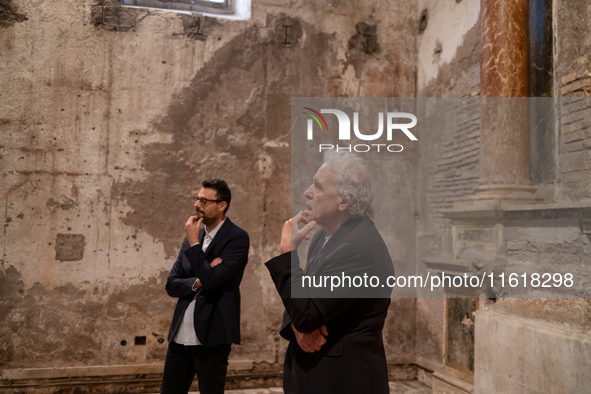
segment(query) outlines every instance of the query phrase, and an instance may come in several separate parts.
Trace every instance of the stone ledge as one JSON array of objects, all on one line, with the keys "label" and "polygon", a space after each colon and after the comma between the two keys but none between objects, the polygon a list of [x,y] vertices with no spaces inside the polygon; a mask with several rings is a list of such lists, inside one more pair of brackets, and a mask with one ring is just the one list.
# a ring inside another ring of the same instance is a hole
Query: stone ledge
[{"label": "stone ledge", "polygon": [[[540,212],[540,218],[554,218],[558,212],[559,215],[565,214],[571,217],[582,217],[591,216],[591,201],[567,203],[534,203],[524,204],[526,203],[504,202],[502,204],[484,203],[480,204],[471,201],[463,207],[441,211],[446,218],[455,219],[499,219],[507,214],[511,215],[514,212]],[[546,215],[544,211],[550,211],[554,212]]]},{"label": "stone ledge", "polygon": [[[53,379],[79,377],[96,377],[126,375],[140,375],[163,374],[164,363],[159,364],[114,365],[112,366],[87,366],[73,367],[51,368],[34,368],[12,369],[3,370],[0,376],[0,380],[8,380],[12,381],[16,380],[39,379]],[[229,360],[228,371],[244,371],[253,369],[253,361],[247,360],[243,361],[237,360]]]},{"label": "stone ledge", "polygon": [[469,273],[472,271],[473,263],[467,260],[450,259],[432,258],[423,258],[422,261],[430,271],[438,273],[444,272],[447,273],[454,273],[462,275],[465,273]]},{"label": "stone ledge", "polygon": [[441,381],[447,385],[452,386],[451,389],[454,390],[453,393],[463,393],[470,394],[474,393],[474,385],[471,384],[464,381],[444,372],[433,372],[433,379],[434,389],[437,385],[437,381]]}]

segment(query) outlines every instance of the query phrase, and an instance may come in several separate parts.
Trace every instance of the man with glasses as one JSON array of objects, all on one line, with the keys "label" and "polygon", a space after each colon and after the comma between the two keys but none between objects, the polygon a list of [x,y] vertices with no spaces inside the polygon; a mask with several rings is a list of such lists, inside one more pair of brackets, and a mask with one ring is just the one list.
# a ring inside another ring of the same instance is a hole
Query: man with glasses
[{"label": "man with glasses", "polygon": [[231,343],[240,343],[240,295],[239,288],[248,259],[249,237],[246,232],[231,222],[225,215],[230,205],[231,193],[226,182],[219,179],[210,179],[203,182],[195,203],[196,215],[189,218],[185,225],[186,235],[177,259],[173,266],[167,281],[166,290],[169,295],[178,299],[168,337],[169,345],[166,357],[161,394],[187,394],[196,373],[201,394],[223,394]]}]

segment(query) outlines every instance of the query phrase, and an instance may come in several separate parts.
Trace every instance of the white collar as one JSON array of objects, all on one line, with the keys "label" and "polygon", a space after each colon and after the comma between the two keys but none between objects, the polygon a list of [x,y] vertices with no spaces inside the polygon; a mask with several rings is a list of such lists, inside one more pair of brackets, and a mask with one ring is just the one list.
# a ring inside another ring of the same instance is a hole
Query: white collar
[{"label": "white collar", "polygon": [[227,219],[225,218],[210,232],[208,232],[206,227],[204,227],[205,235],[210,237],[213,241],[213,239],[225,221]]}]

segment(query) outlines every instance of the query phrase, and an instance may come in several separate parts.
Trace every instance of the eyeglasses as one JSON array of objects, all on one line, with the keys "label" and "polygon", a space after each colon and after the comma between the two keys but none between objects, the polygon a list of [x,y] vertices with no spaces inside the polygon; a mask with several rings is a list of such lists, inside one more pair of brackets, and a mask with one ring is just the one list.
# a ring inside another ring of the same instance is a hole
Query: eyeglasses
[{"label": "eyeglasses", "polygon": [[198,201],[202,206],[206,206],[207,205],[211,202],[219,203],[222,200],[212,200],[202,197],[194,197],[194,201],[196,202]]}]

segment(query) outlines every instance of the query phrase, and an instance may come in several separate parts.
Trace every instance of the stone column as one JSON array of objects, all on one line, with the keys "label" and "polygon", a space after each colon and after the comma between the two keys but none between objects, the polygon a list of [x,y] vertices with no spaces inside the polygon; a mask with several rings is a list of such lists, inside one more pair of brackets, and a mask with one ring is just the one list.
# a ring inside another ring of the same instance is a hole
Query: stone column
[{"label": "stone column", "polygon": [[481,0],[481,56],[480,65],[482,102],[481,111],[481,134],[480,165],[481,185],[475,188],[471,200],[531,200],[536,189],[529,183],[529,154],[527,120],[528,44],[528,0]]}]

